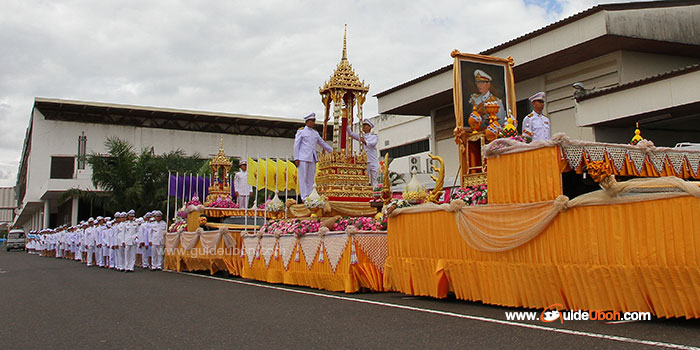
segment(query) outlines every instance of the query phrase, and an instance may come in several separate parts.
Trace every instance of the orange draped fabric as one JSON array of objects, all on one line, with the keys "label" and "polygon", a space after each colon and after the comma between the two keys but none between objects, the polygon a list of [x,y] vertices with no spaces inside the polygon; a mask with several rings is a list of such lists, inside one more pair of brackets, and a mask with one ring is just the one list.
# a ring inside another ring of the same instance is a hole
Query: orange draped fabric
[{"label": "orange draped fabric", "polygon": [[478,251],[468,246],[458,232],[454,213],[442,211],[400,215],[389,218],[388,253],[384,274],[384,289],[410,294],[443,298],[451,291],[457,298],[513,307],[542,308],[558,303],[569,309],[591,309],[621,311],[648,311],[659,317],[700,318],[700,200],[690,196],[635,203],[579,207],[560,213],[548,228],[530,242],[509,251],[494,253]]},{"label": "orange draped fabric", "polygon": [[[234,247],[226,248],[223,239],[218,242],[215,250],[211,251],[203,249],[202,242],[198,240],[193,249],[188,251],[181,243],[176,248],[171,251],[166,249],[164,257],[164,268],[176,271],[208,271],[213,274],[219,271],[227,271],[231,274],[236,275],[240,275],[240,263],[237,256],[239,250]],[[231,232],[236,242],[236,247],[241,247],[242,241],[239,233]]]},{"label": "orange draped fabric", "polygon": [[527,203],[553,200],[562,193],[562,186],[559,147],[547,147],[525,152],[502,155],[488,159],[488,169],[487,173],[488,183],[488,201],[493,204],[510,203]]},{"label": "orange draped fabric", "polygon": [[242,264],[241,277],[272,283],[282,283],[290,285],[296,285],[333,291],[341,291],[347,293],[351,293],[366,289],[373,291],[383,291],[383,274],[356,245],[356,252],[358,260],[358,264],[351,264],[351,246],[348,244],[334,272],[332,270],[326,253],[324,252],[325,258],[323,262],[318,262],[318,251],[314,258],[314,262],[309,270],[303,253],[299,252],[299,261],[295,261],[296,252],[300,245],[296,245],[287,270],[284,269],[281,254],[277,258],[271,257],[269,267],[265,267],[265,262],[262,256],[253,260],[252,268],[245,257],[241,259]]},{"label": "orange draped fabric", "polygon": [[269,267],[265,267],[265,262],[261,253],[253,262],[250,267],[246,256],[241,257],[239,249],[242,245],[242,238],[238,232],[232,232],[238,248],[226,250],[223,240],[217,244],[217,253],[224,252],[224,254],[206,254],[206,250],[202,250],[202,244],[199,240],[192,250],[187,251],[181,244],[171,252],[166,250],[164,262],[166,269],[178,271],[208,271],[212,274],[223,269],[233,275],[265,282],[305,286],[314,288],[351,293],[365,289],[373,291],[383,291],[383,272],[373,264],[368,256],[356,245],[357,264],[351,264],[351,245],[348,244],[334,272],[332,271],[327,253],[323,262],[318,262],[318,251],[310,270],[307,266],[304,255],[300,251],[299,262],[293,260],[299,245],[296,246],[287,270],[283,266],[281,254],[276,258],[271,256]]}]

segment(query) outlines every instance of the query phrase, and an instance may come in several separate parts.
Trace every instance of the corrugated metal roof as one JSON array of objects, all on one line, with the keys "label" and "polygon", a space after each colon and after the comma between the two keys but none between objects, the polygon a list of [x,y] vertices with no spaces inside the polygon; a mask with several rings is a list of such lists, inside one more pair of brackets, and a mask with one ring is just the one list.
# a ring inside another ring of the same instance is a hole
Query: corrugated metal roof
[{"label": "corrugated metal roof", "polygon": [[12,209],[0,209],[0,222],[12,222],[13,220],[13,216],[14,210]]},{"label": "corrugated metal roof", "polygon": [[0,187],[0,208],[15,208],[17,204],[17,200],[16,202],[14,187]]}]

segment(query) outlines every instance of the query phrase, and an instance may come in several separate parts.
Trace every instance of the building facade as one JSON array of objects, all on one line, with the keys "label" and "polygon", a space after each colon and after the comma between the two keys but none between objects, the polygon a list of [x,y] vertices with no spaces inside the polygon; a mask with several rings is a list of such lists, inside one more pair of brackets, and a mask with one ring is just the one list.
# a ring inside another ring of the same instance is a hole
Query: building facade
[{"label": "building facade", "polygon": [[89,191],[100,191],[91,182],[92,171],[79,155],[106,154],[104,142],[111,137],[117,137],[130,143],[137,150],[151,148],[156,155],[180,149],[191,155],[197,153],[206,159],[217,153],[222,135],[224,149],[228,155],[234,157],[260,156],[291,157],[296,130],[303,125],[302,120],[197,111],[123,105],[78,101],[36,98],[27,130],[16,185],[18,215],[14,219],[14,225],[28,230],[65,224],[73,224],[92,215],[77,198],[61,200],[62,195],[68,190],[76,188]]},{"label": "building facade", "polygon": [[[547,92],[545,112],[550,118],[552,134],[563,132],[573,139],[607,142],[628,142],[633,135],[635,122],[639,122],[643,136],[655,142],[659,146],[672,146],[677,142],[700,142],[700,90],[691,87],[700,84],[700,1],[656,1],[600,5],[479,53],[484,55],[513,58],[517,114],[519,121],[532,110],[527,97],[539,91]],[[459,166],[457,151],[452,132],[455,126],[452,64],[377,94],[380,114],[426,116],[430,118],[430,150],[446,159],[448,174],[456,173]],[[580,91],[572,86],[575,82],[584,87]]]}]

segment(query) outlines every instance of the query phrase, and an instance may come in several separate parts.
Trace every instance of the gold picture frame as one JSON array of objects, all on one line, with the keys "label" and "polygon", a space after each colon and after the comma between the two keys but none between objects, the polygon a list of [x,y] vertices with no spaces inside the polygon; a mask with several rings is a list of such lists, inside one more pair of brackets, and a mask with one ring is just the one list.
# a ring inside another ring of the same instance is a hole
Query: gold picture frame
[{"label": "gold picture frame", "polygon": [[469,147],[469,139],[475,136],[468,124],[465,128],[465,121],[474,107],[469,104],[469,110],[465,112],[465,99],[464,90],[468,89],[469,97],[474,92],[479,93],[476,87],[475,78],[465,81],[463,72],[468,69],[476,75],[476,69],[487,73],[491,78],[489,93],[501,100],[506,100],[502,103],[506,119],[509,111],[515,114],[516,108],[516,102],[513,72],[514,63],[512,57],[504,58],[474,54],[462,53],[455,49],[450,55],[454,58],[453,73],[453,97],[456,126],[454,131],[455,141],[459,147],[459,156],[461,172],[461,183],[463,187],[469,180],[465,177],[474,176],[474,166],[469,164],[469,152],[480,152],[481,161],[478,166],[486,170],[485,162],[483,158],[483,153],[481,149],[476,150]]}]

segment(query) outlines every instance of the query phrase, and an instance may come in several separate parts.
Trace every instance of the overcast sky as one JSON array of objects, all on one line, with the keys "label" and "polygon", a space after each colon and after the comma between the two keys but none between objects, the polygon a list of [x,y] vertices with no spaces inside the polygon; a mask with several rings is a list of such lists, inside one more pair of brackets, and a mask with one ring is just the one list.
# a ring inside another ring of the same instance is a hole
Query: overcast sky
[{"label": "overcast sky", "polygon": [[[477,53],[598,4],[613,1],[575,0],[521,0],[329,1],[178,1],[174,0],[62,1],[0,0],[0,113],[0,186],[13,186],[34,98],[43,97],[298,118],[311,111],[322,111],[318,87],[329,78],[341,56],[343,24],[348,24],[348,57],[359,77],[369,83],[372,95],[451,63],[450,53],[453,49]],[[377,98],[369,97],[365,105],[365,116],[377,115]]]}]

